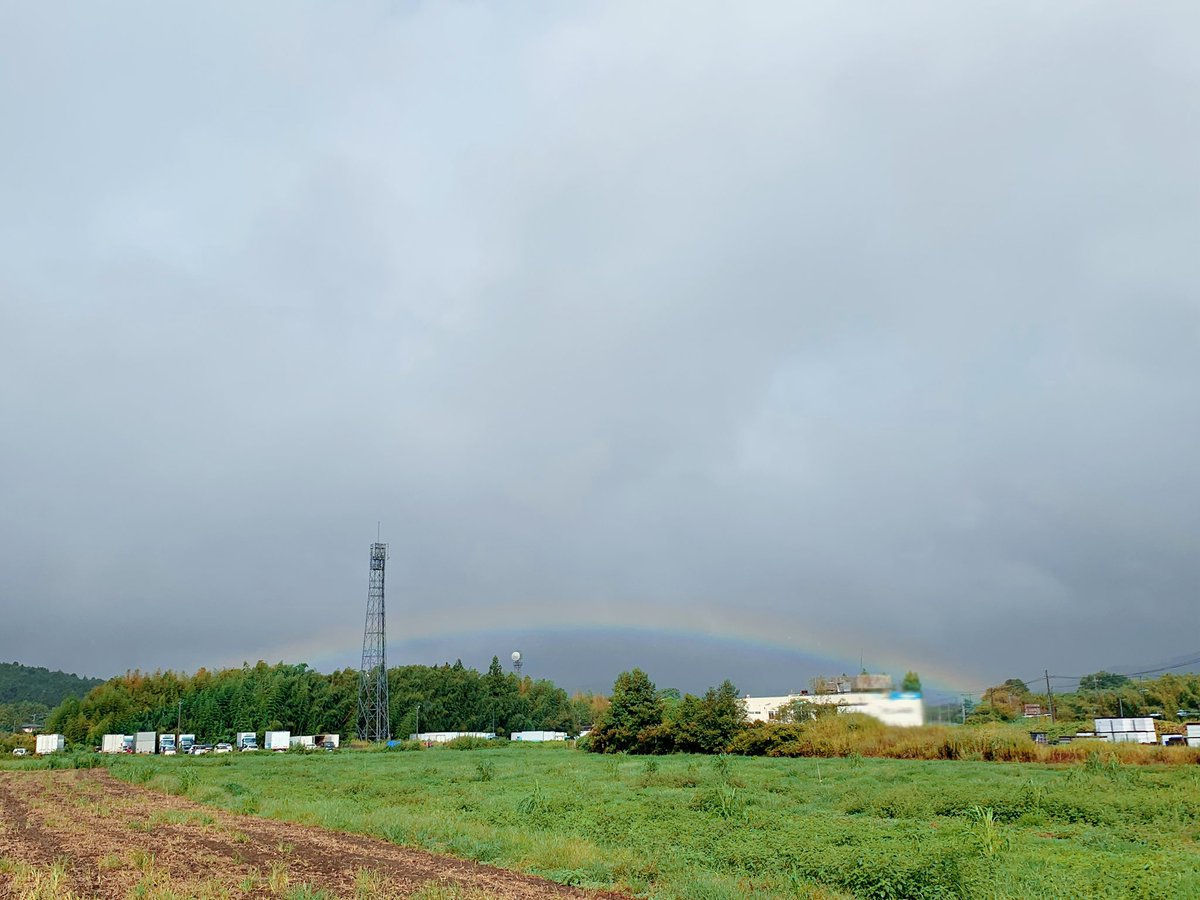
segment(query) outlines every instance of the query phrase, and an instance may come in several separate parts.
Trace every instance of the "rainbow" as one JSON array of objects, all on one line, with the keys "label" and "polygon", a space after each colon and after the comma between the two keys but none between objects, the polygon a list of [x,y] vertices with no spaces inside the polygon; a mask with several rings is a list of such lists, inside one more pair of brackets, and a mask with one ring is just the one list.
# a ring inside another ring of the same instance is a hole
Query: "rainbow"
[{"label": "rainbow", "polygon": [[[548,614],[546,606],[531,604],[474,607],[467,613],[450,615],[443,609],[404,609],[404,642],[438,641],[445,644],[459,637],[465,642],[493,636],[501,650],[532,636],[554,636],[560,643],[574,635],[590,637],[634,635],[685,643],[691,641],[727,646],[731,658],[757,651],[790,654],[819,665],[830,674],[856,671],[861,656],[871,671],[886,671],[898,677],[911,668],[919,672],[928,690],[959,691],[966,685],[988,684],[985,673],[949,667],[919,650],[906,651],[903,646],[868,635],[827,629],[823,632],[805,626],[802,617],[788,617],[788,625],[782,625],[778,616],[755,616],[748,610],[738,615],[704,610],[665,607],[637,609],[633,614],[626,608],[591,609],[586,619],[566,606]],[[350,624],[323,631],[322,636],[269,648],[263,659],[305,661],[320,671],[355,664],[361,650],[362,624]],[[392,665],[404,662],[389,654]],[[524,622],[537,623],[526,627],[513,624]]]}]

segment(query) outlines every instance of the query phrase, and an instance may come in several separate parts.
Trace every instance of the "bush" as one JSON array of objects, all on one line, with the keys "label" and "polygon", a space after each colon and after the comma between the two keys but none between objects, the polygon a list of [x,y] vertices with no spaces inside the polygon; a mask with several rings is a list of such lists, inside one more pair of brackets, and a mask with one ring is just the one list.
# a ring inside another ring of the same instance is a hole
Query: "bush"
[{"label": "bush", "polygon": [[449,749],[460,750],[468,750],[489,749],[499,745],[492,739],[469,736],[459,736],[442,745]]},{"label": "bush", "polygon": [[781,746],[792,744],[800,740],[803,726],[796,724],[754,722],[735,735],[729,746],[729,752],[733,754],[752,756],[777,756],[782,754],[775,752]]},{"label": "bush", "polygon": [[387,752],[397,752],[418,751],[424,749],[423,746],[419,740],[412,740],[404,739],[385,746]]}]

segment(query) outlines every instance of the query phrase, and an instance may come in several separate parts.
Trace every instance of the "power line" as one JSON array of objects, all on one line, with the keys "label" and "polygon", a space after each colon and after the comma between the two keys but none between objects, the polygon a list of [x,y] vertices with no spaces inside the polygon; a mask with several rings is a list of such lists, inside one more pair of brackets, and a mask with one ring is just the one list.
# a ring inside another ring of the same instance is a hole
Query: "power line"
[{"label": "power line", "polygon": [[[1113,672],[1126,677],[1133,677],[1156,674],[1186,667],[1200,665],[1200,653],[1182,661],[1162,666],[1131,672]],[[1045,679],[1046,675],[1040,675],[1026,680],[1012,679],[981,689],[946,691],[946,695],[955,697],[962,696],[982,696],[992,689],[1003,687],[1006,683],[1018,680],[1028,688],[1037,683],[1042,683]],[[1052,680],[1067,681],[1081,681],[1085,676],[1058,675],[1050,674],[1048,678]]]},{"label": "power line", "polygon": [[[1119,673],[1111,673],[1121,675],[1125,677],[1134,677],[1142,675],[1156,674],[1169,671],[1176,669],[1200,664],[1200,655],[1194,658],[1170,665],[1133,672]],[[1053,678],[1072,680],[1081,680],[1084,676],[1050,676]]]}]

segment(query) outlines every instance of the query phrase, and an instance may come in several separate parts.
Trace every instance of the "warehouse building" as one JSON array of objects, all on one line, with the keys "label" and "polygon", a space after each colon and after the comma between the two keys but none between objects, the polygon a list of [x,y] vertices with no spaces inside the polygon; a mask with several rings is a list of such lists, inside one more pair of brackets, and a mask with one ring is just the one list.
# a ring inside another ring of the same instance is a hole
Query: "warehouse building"
[{"label": "warehouse building", "polygon": [[894,691],[886,693],[850,693],[817,695],[807,694],[792,694],[774,697],[744,697],[748,721],[774,721],[780,709],[797,700],[822,704],[837,704],[843,712],[856,712],[866,714],[886,724],[907,727],[924,725],[923,702],[920,693]]}]

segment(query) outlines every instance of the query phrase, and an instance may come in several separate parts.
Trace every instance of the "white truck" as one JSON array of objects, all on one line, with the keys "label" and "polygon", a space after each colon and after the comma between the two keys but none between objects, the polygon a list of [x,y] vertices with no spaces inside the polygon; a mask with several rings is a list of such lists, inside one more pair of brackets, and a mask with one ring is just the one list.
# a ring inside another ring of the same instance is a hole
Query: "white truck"
[{"label": "white truck", "polygon": [[181,734],[179,737],[179,743],[178,748],[180,753],[185,755],[190,754],[195,743],[195,734]]},{"label": "white truck", "polygon": [[290,731],[266,731],[264,737],[264,746],[266,750],[271,751],[283,752],[289,750]]},{"label": "white truck", "polygon": [[297,749],[306,751],[315,749],[316,745],[315,736],[309,735],[300,735],[298,736],[292,736],[289,740],[289,747],[293,749]]},{"label": "white truck", "polygon": [[101,753],[114,754],[131,752],[133,740],[132,736],[128,736],[120,734],[107,734],[102,736]]},{"label": "white truck", "polygon": [[324,750],[329,751],[337,750],[340,745],[340,735],[336,733],[330,734],[322,734],[316,736],[316,746]]},{"label": "white truck", "polygon": [[39,755],[49,754],[57,752],[62,752],[65,748],[65,737],[61,734],[38,734],[36,738],[35,752]]},{"label": "white truck", "polygon": [[255,732],[240,732],[236,734],[235,747],[240,751],[258,751],[257,736]]},{"label": "white truck", "polygon": [[176,735],[173,733],[163,733],[159,739],[159,752],[163,755],[175,755],[177,751]]},{"label": "white truck", "polygon": [[137,732],[135,736],[135,753],[152,755],[156,753],[157,749],[157,733],[152,730],[147,732]]}]

